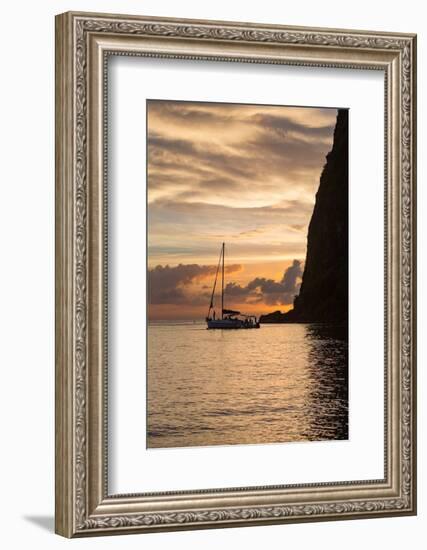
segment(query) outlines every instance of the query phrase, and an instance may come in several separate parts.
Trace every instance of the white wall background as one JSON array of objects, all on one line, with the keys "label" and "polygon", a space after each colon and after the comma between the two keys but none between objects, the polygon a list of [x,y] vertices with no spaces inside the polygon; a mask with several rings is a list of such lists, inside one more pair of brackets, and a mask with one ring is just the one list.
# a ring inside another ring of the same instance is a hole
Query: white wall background
[{"label": "white wall background", "polygon": [[423,102],[419,102],[419,265],[419,459],[419,516],[415,517],[157,534],[68,541],[53,535],[54,486],[54,154],[54,14],[72,9],[77,10],[304,25],[414,32],[419,34],[419,62],[418,87],[420,100],[425,93],[426,79],[424,52],[423,4],[417,0],[408,0],[403,4],[385,0],[352,2],[307,0],[289,3],[266,0],[258,2],[218,0],[214,2],[159,0],[132,1],[92,0],[70,2],[46,0],[42,3],[14,0],[3,5],[1,21],[0,148],[1,153],[0,248],[0,322],[1,348],[0,417],[1,421],[0,490],[1,544],[3,548],[62,548],[69,544],[79,548],[174,548],[252,548],[267,547],[348,549],[375,548],[377,544],[388,550],[405,547],[417,549],[423,548],[422,533],[427,530],[426,507],[426,477],[424,471],[426,435],[425,430],[426,407],[423,398],[426,390],[424,328],[427,305],[422,281],[425,276],[425,224],[423,213],[427,207],[423,183],[425,174],[422,153],[425,149],[426,117]]}]

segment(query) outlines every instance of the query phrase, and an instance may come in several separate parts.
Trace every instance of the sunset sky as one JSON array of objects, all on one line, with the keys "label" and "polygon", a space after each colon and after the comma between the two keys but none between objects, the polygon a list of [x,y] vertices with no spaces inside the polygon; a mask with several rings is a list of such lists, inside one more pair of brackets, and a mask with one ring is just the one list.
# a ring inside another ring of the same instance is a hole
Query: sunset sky
[{"label": "sunset sky", "polygon": [[[255,315],[278,310],[285,311],[291,308],[294,296],[298,293],[306,252],[307,231],[326,154],[331,150],[337,111],[333,109],[148,100],[147,105],[148,157],[148,229],[149,319],[200,319],[206,316],[222,241],[226,242],[226,283],[225,306]],[[219,297],[216,302],[218,315],[219,310]]]}]

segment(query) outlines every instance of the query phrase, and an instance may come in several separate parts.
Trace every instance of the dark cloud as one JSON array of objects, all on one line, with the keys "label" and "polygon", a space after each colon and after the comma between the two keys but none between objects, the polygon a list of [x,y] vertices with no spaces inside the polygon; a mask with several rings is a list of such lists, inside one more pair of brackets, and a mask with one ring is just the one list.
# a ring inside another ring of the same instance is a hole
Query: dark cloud
[{"label": "dark cloud", "polygon": [[302,272],[301,261],[295,259],[290,267],[288,267],[280,281],[258,277],[249,282],[245,287],[234,283],[228,283],[225,290],[226,297],[231,299],[231,301],[239,302],[246,301],[247,303],[262,302],[268,305],[288,305],[293,303],[295,295],[299,293],[300,284],[299,280],[302,276]]},{"label": "dark cloud", "polygon": [[299,292],[299,287],[297,284],[297,280],[302,277],[302,270],[301,261],[294,259],[294,260],[291,266],[287,268],[284,274],[281,282],[283,285],[285,293],[294,293],[298,290]]},{"label": "dark cloud", "polygon": [[[214,275],[218,266],[210,265],[186,264],[180,264],[173,267],[160,265],[148,270],[148,300],[150,304],[186,304],[191,303],[194,305],[199,303],[201,297],[193,296],[187,292],[189,286],[195,282]],[[226,266],[226,273],[231,273],[241,270],[239,263]]]},{"label": "dark cloud", "polygon": [[[191,286],[206,278],[213,278],[218,266],[210,265],[188,264],[180,264],[173,267],[159,265],[148,271],[148,301],[150,305],[193,306],[206,305],[210,298],[211,285],[201,284],[195,288]],[[225,292],[227,304],[231,306],[244,303],[251,304],[263,303],[270,306],[275,305],[287,305],[292,304],[295,296],[299,292],[302,269],[301,261],[295,259],[290,267],[286,269],[281,280],[277,281],[262,277],[256,277],[244,287],[232,281],[226,285]],[[227,275],[241,270],[241,266],[237,264],[226,266]]]},{"label": "dark cloud", "polygon": [[302,224],[292,224],[287,227],[290,229],[296,232],[300,232],[306,229],[306,225]]}]

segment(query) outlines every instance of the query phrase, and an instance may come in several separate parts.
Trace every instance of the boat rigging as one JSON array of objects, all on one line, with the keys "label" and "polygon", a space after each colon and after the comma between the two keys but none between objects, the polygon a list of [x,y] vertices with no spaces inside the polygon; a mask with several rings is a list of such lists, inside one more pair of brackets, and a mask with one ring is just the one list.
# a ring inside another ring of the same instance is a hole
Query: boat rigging
[{"label": "boat rigging", "polygon": [[[208,329],[243,329],[260,328],[260,324],[255,315],[247,315],[235,310],[224,308],[224,296],[225,274],[225,243],[222,243],[220,254],[215,276],[208,313],[206,319]],[[220,270],[221,270],[221,313],[220,318],[216,318],[216,312],[214,306],[215,291]]]}]

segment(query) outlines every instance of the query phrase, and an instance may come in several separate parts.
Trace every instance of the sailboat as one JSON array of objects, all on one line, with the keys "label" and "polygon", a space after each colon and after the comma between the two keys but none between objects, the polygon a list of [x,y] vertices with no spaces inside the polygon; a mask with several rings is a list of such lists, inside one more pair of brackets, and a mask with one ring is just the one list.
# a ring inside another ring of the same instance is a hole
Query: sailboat
[{"label": "sailboat", "polygon": [[[225,274],[225,243],[222,243],[219,259],[214,282],[212,292],[208,313],[206,320],[208,329],[241,329],[260,328],[260,324],[254,315],[246,315],[234,310],[224,308],[224,296]],[[216,313],[214,307],[214,297],[220,269],[221,269],[221,314],[219,318],[216,318]]]}]

